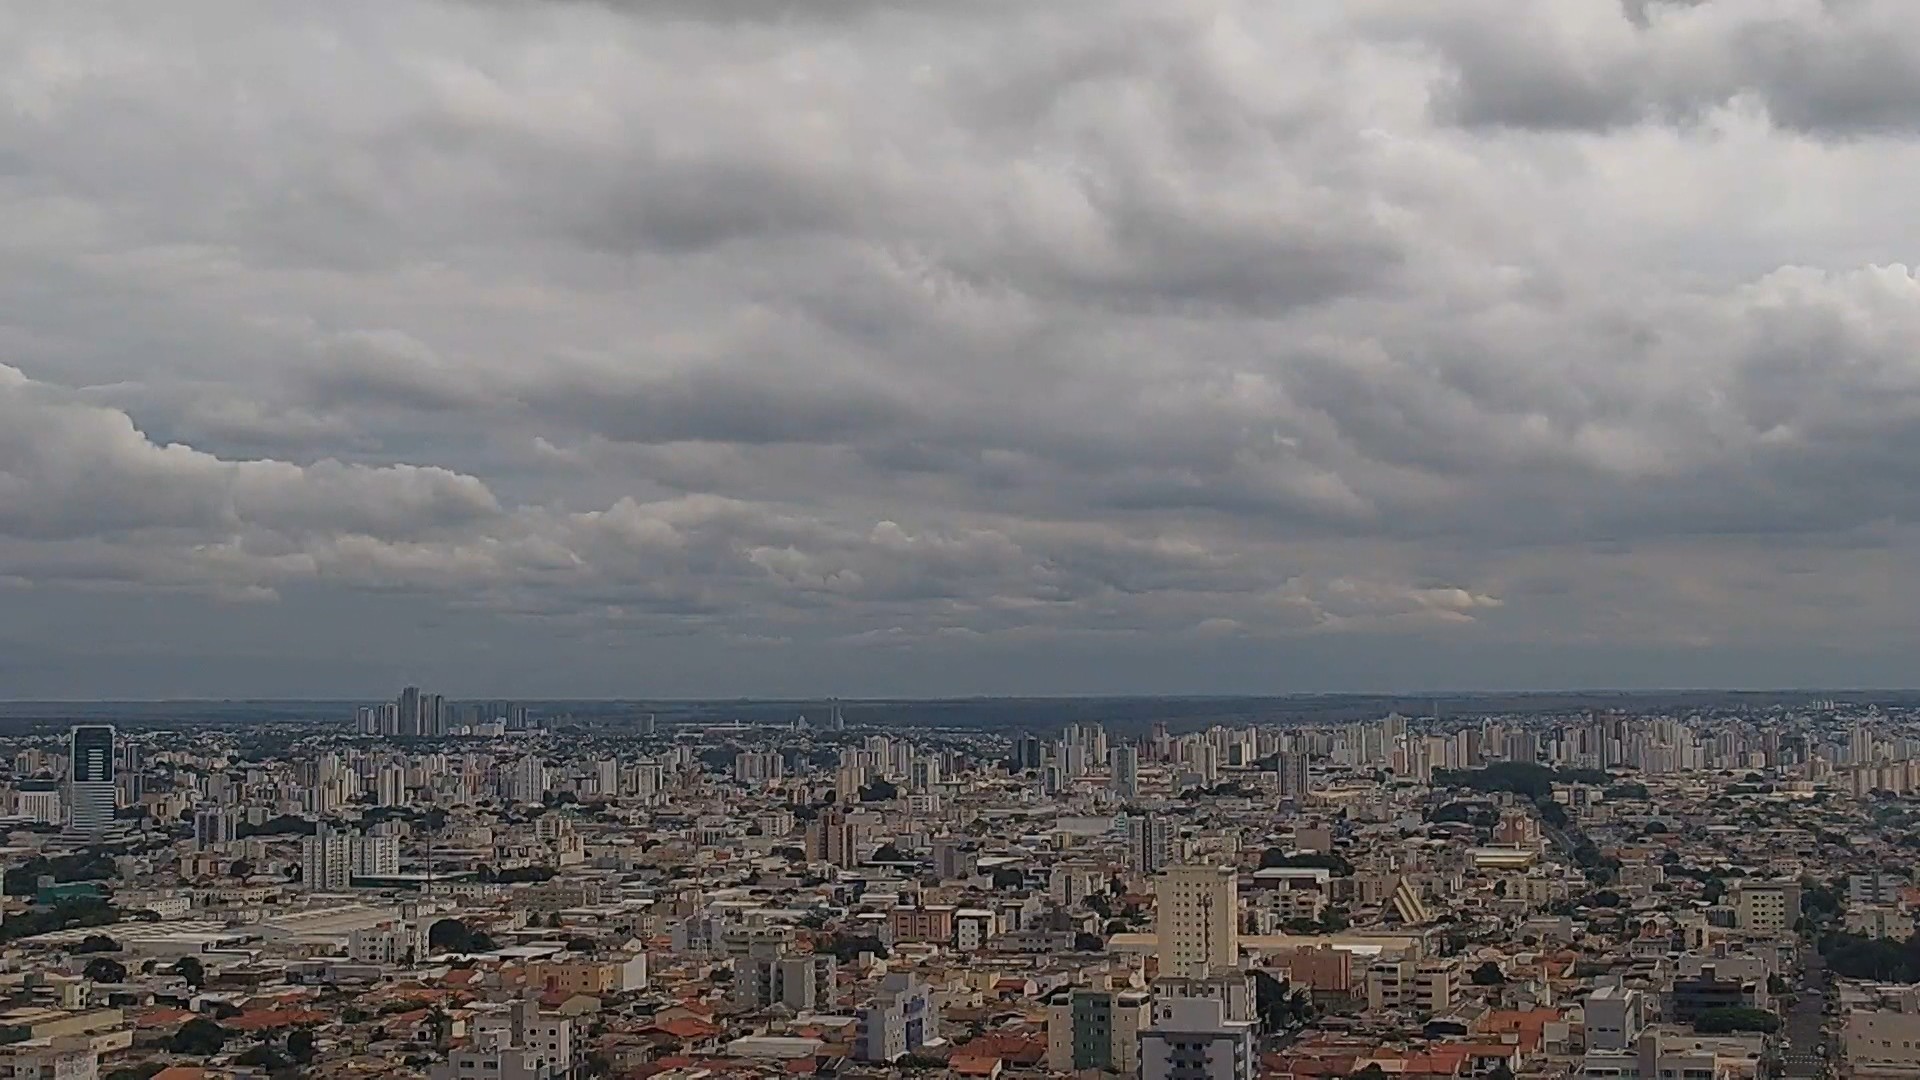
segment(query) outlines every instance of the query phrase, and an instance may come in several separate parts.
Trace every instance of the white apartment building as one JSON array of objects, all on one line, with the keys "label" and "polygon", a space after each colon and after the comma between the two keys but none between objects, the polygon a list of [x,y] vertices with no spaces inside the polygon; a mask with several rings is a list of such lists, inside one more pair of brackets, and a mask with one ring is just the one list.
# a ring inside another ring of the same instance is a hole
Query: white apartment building
[{"label": "white apartment building", "polygon": [[1153,1023],[1139,1035],[1142,1080],[1253,1080],[1258,1070],[1254,1022],[1228,1019],[1226,1003],[1217,998],[1158,998],[1153,1005]]}]

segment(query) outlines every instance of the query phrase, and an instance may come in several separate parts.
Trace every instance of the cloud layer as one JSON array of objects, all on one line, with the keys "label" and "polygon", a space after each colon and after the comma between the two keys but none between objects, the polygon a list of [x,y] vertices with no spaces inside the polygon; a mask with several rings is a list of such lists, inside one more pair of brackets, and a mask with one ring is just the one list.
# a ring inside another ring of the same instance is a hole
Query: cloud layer
[{"label": "cloud layer", "polygon": [[[988,692],[1906,681],[1920,456],[1920,216],[1905,188],[1920,155],[1920,27],[1897,0],[1459,0],[893,3],[438,3],[71,5],[29,0],[0,10],[0,600],[13,694],[371,692],[379,679],[440,679],[454,693]],[[131,636],[149,619],[175,627],[163,642]]]}]

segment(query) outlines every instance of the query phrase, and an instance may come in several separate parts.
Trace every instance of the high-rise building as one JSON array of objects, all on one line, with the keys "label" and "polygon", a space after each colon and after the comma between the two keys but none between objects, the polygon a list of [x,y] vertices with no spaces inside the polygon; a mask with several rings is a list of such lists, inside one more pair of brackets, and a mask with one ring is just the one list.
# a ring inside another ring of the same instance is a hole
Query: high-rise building
[{"label": "high-rise building", "polygon": [[352,865],[352,838],[348,833],[333,829],[323,823],[318,826],[315,835],[302,838],[302,888],[312,891],[342,891],[351,887]]},{"label": "high-rise building", "polygon": [[1139,797],[1139,757],[1137,747],[1129,744],[1114,746],[1109,750],[1110,788],[1119,798],[1131,802]]},{"label": "high-rise building", "polygon": [[915,758],[910,761],[908,771],[908,781],[910,790],[921,793],[935,789],[941,784],[943,775],[940,758],[933,756]]},{"label": "high-rise building", "polygon": [[778,751],[762,752],[743,752],[736,755],[733,770],[734,778],[744,783],[759,784],[778,781],[782,778],[784,771],[784,759]]},{"label": "high-rise building", "polygon": [[807,857],[811,860],[827,862],[843,868],[854,866],[855,848],[854,829],[844,812],[834,806],[820,812],[813,822],[809,823],[805,836]]},{"label": "high-rise building", "polygon": [[836,961],[830,953],[794,954],[788,952],[783,942],[769,941],[749,944],[747,956],[735,960],[735,979],[729,993],[733,1000],[751,1008],[765,1008],[777,1004],[797,1012],[814,1012],[831,1007],[835,997]]},{"label": "high-rise building", "polygon": [[1159,874],[1170,862],[1170,830],[1167,820],[1158,814],[1147,813],[1133,816],[1128,820],[1129,840],[1129,864],[1134,872],[1148,876]]},{"label": "high-rise building", "polygon": [[70,737],[71,762],[69,776],[69,825],[74,832],[89,835],[98,835],[112,828],[117,808],[115,776],[115,728],[107,725],[81,725],[73,728]]},{"label": "high-rise building", "polygon": [[400,841],[397,835],[365,835],[352,837],[349,842],[349,859],[351,876],[363,877],[389,877],[400,873]]},{"label": "high-rise building", "polygon": [[1037,736],[1025,733],[1014,742],[1014,768],[1015,772],[1037,771],[1045,766],[1044,742]]},{"label": "high-rise building", "polygon": [[207,807],[196,811],[194,819],[196,849],[207,850],[233,842],[237,837],[238,815],[227,807]]},{"label": "high-rise building", "polygon": [[1159,972],[1164,977],[1202,979],[1231,972],[1239,968],[1237,872],[1231,867],[1202,865],[1171,866],[1156,882],[1156,920]]},{"label": "high-rise building", "polygon": [[419,734],[418,724],[421,702],[421,692],[419,688],[410,686],[403,689],[397,701],[397,710],[398,730],[396,734],[409,736]]},{"label": "high-rise building", "polygon": [[380,767],[375,777],[375,792],[377,804],[381,806],[403,806],[407,801],[406,769],[397,764],[387,764]]},{"label": "high-rise building", "polygon": [[1277,758],[1277,765],[1280,795],[1285,799],[1298,800],[1305,796],[1309,789],[1309,757],[1305,751],[1290,751],[1280,753]]}]

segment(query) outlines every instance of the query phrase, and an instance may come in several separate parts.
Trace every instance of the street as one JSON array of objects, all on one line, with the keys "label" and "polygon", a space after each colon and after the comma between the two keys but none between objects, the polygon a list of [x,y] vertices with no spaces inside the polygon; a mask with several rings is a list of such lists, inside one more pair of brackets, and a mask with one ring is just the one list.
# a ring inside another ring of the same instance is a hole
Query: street
[{"label": "street", "polygon": [[1801,950],[1802,970],[1796,984],[1796,1000],[1786,1017],[1784,1030],[1789,1046],[1783,1052],[1784,1076],[1791,1078],[1811,1078],[1819,1076],[1829,1060],[1821,1057],[1818,1050],[1823,1040],[1822,1027],[1825,999],[1825,961],[1816,949],[1803,946]]}]

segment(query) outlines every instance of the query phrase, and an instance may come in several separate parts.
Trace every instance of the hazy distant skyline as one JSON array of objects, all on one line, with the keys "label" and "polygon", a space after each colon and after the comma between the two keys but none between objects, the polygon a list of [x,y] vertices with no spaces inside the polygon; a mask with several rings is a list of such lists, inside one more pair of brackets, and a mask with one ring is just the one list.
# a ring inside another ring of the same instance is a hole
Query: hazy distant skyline
[{"label": "hazy distant skyline", "polygon": [[69,4],[0,4],[0,697],[382,697],[408,682],[464,696],[898,695],[1914,685],[1920,603],[1920,203],[1920,23],[1903,0],[1304,0],[481,2]]}]

